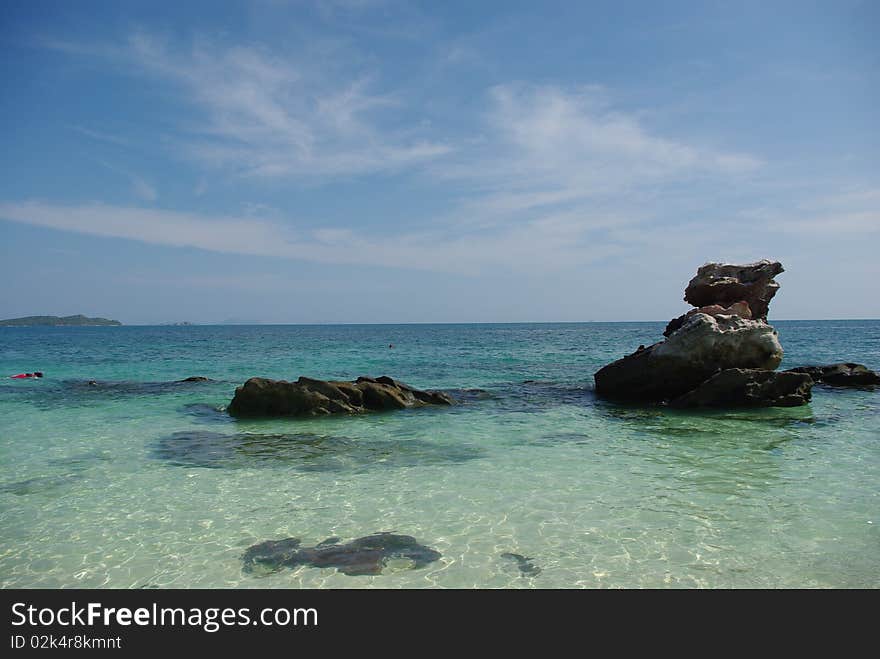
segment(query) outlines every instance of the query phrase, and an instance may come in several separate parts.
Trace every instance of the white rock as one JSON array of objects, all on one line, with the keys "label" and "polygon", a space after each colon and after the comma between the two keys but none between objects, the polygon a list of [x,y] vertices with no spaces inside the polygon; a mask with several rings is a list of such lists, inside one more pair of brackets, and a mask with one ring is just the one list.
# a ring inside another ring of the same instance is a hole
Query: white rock
[{"label": "white rock", "polygon": [[764,321],[744,319],[735,315],[719,315],[715,316],[699,313],[690,317],[685,324],[654,349],[652,356],[656,358],[669,358],[685,360],[695,364],[712,364],[716,368],[752,368],[772,370],[778,367],[782,360],[783,352],[776,330]]}]

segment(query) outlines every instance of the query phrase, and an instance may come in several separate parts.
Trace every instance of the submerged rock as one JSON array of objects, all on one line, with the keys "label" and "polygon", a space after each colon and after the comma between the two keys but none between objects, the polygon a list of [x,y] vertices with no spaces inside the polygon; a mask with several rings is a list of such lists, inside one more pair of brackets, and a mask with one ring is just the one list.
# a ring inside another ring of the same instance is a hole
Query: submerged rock
[{"label": "submerged rock", "polygon": [[177,432],[160,438],[152,447],[151,456],[175,466],[227,469],[273,467],[283,464],[304,472],[360,472],[376,469],[391,469],[427,465],[453,465],[484,457],[485,449],[460,442],[389,437],[378,439],[355,438],[307,433],[274,434],[248,433],[229,434],[199,430]]},{"label": "submerged rock", "polygon": [[68,485],[85,477],[79,473],[67,473],[67,474],[44,476],[40,476],[15,482],[0,484],[0,493],[11,493],[19,496],[49,492]]},{"label": "submerged rock", "polygon": [[765,370],[733,368],[721,371],[687,393],[670,401],[669,406],[682,408],[695,407],[789,407],[803,405],[810,401],[813,382],[809,375],[801,373],[783,372]]},{"label": "submerged rock", "polygon": [[515,562],[522,577],[529,576],[536,576],[541,573],[541,568],[531,563],[534,559],[515,553],[506,552],[501,554],[501,558],[508,559]]},{"label": "submerged rock", "polygon": [[228,407],[229,414],[240,417],[292,416],[317,416],[333,414],[357,414],[366,412],[399,409],[429,405],[451,405],[455,402],[449,395],[442,392],[417,390],[386,376],[376,378],[360,377],[354,382],[326,381],[302,377],[293,382],[255,377],[250,379],[242,386],[237,388],[233,399]]},{"label": "submerged rock", "polygon": [[724,315],[714,316],[697,312],[666,340],[635,352],[600,369],[595,375],[596,393],[609,398],[657,402],[677,397],[693,389],[720,370],[735,368],[773,370],[781,363],[783,353],[776,331],[765,322]]},{"label": "submerged rock", "polygon": [[807,366],[790,369],[786,372],[807,374],[817,383],[822,383],[834,386],[847,386],[856,387],[880,385],[880,374],[860,364],[852,363],[839,363],[823,366]]},{"label": "submerged rock", "polygon": [[149,395],[159,395],[188,389],[190,384],[216,382],[204,376],[191,376],[181,380],[163,381],[131,381],[123,380],[119,381],[99,380],[92,379],[88,380],[67,380],[62,383],[73,392],[94,395],[99,392],[115,397]]},{"label": "submerged rock", "polygon": [[334,567],[344,574],[351,576],[380,574],[391,559],[402,559],[408,561],[410,569],[422,568],[443,556],[434,549],[420,544],[411,536],[388,533],[377,533],[339,545],[339,538],[329,538],[313,547],[301,547],[301,541],[295,537],[274,541],[270,540],[249,547],[242,557],[244,571],[249,573],[260,571],[265,573],[274,572],[286,567],[305,565],[322,568]]}]

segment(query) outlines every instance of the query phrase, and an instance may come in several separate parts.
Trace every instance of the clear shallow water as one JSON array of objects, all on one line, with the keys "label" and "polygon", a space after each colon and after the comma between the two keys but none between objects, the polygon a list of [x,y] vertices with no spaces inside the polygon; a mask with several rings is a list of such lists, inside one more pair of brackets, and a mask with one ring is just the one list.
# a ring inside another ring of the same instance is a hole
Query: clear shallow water
[{"label": "clear shallow water", "polygon": [[[813,404],[801,408],[693,413],[612,405],[593,398],[592,373],[604,364],[660,337],[663,323],[592,324],[50,328],[0,328],[0,375],[43,369],[44,381],[0,380],[0,586],[5,587],[717,587],[880,587],[880,391],[814,389]],[[472,389],[461,406],[354,417],[307,420],[234,421],[221,412],[237,386],[252,375],[291,379],[301,374],[335,380],[386,374],[423,388]],[[419,571],[390,567],[380,576],[347,576],[332,569],[302,567],[262,577],[242,572],[241,555],[253,543],[293,536],[311,546],[332,535],[347,540],[383,530],[412,535],[444,556]],[[880,368],[880,321],[776,322],[789,366],[849,360]],[[524,576],[505,552],[530,557],[541,573]],[[191,374],[212,377],[212,383],[172,383]]]}]

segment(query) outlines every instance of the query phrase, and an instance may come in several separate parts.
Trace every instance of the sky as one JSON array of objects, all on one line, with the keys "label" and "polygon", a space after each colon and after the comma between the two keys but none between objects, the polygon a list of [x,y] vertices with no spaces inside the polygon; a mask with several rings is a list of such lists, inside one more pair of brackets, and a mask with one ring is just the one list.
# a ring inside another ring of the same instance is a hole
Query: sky
[{"label": "sky", "polygon": [[700,264],[779,259],[785,267],[770,319],[880,318],[880,3],[856,0],[727,2],[403,2],[379,0],[125,2],[2,0],[0,18],[0,317],[84,314],[115,318],[127,324],[254,322],[283,323],[525,322],[666,320],[687,310],[682,291]]}]

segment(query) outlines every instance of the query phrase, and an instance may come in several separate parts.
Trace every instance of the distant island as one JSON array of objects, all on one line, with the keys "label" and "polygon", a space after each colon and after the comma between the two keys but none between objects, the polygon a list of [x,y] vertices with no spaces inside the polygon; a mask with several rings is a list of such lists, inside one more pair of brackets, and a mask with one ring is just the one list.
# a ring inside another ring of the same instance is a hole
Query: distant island
[{"label": "distant island", "polygon": [[122,326],[121,322],[104,318],[90,318],[80,314],[66,317],[50,316],[31,316],[4,320],[0,320],[0,326]]}]

